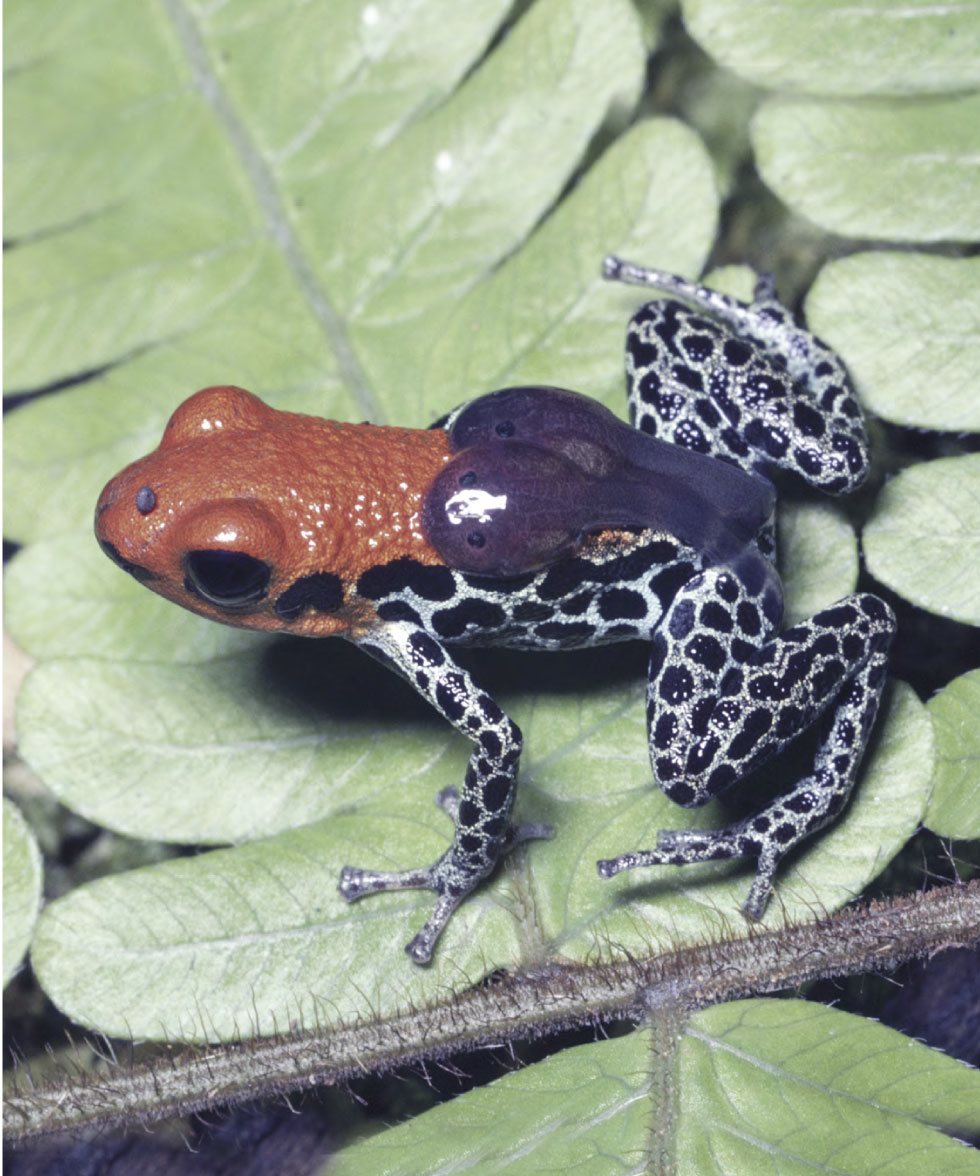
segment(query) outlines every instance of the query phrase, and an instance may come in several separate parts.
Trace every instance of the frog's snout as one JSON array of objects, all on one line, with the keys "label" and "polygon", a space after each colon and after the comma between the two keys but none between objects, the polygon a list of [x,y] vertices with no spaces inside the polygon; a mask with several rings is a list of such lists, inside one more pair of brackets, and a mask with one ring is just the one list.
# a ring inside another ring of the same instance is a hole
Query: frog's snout
[{"label": "frog's snout", "polygon": [[96,538],[102,550],[115,564],[138,580],[145,583],[157,578],[157,573],[124,555],[120,546],[128,547],[124,536],[118,511],[113,509],[120,505],[122,495],[125,491],[124,480],[117,475],[104,487],[97,501],[95,512],[94,527]]},{"label": "frog's snout", "polygon": [[98,499],[95,512],[96,527],[98,530],[98,522],[105,512],[113,506],[117,500],[118,494],[117,479],[112,479],[103,489]]}]

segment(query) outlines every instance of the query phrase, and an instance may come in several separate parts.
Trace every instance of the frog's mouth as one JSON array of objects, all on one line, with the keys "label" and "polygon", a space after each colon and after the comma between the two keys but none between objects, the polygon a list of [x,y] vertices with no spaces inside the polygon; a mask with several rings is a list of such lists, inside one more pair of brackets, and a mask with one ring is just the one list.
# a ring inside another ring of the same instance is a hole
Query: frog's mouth
[{"label": "frog's mouth", "polygon": [[122,556],[117,547],[107,539],[97,536],[100,547],[106,555],[124,571],[131,575],[141,583],[147,583],[159,578],[155,572]]}]

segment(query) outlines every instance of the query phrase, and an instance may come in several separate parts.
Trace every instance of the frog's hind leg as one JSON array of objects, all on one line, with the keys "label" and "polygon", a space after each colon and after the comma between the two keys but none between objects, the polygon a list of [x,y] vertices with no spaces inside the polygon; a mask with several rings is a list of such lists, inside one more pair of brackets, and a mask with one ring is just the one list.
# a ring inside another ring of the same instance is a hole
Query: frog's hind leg
[{"label": "frog's hind leg", "polygon": [[780,634],[731,572],[714,568],[693,579],[676,597],[654,638],[648,689],[648,726],[651,761],[658,784],[672,800],[686,806],[701,806],[782,749],[803,730],[821,719],[818,747],[811,772],[791,790],[748,818],[722,830],[675,830],[661,832],[655,849],[635,851],[597,863],[600,875],[607,878],[637,866],[674,865],[744,856],[756,858],[756,877],[744,909],[748,917],[760,918],[765,908],[779,861],[793,846],[829,822],[847,802],[876,715],[885,678],[887,650],[894,632],[894,619],[886,604],[871,594],[854,594]]},{"label": "frog's hind leg", "polygon": [[776,298],[770,279],[760,279],[753,303],[746,303],[664,271],[650,269],[607,257],[603,271],[608,278],[658,289],[672,298],[654,300],[639,308],[628,326],[626,350],[627,386],[631,422],[643,431],[766,475],[773,467],[793,471],[810,484],[830,493],[847,493],[862,483],[868,471],[868,446],[861,412],[841,360],[831,349],[797,323]]}]

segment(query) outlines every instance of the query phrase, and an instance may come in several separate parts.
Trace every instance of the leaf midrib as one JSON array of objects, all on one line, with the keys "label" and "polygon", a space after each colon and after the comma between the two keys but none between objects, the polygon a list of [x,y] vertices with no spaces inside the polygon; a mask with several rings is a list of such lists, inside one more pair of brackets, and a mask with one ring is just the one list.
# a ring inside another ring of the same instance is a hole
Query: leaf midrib
[{"label": "leaf midrib", "polygon": [[336,362],[339,377],[357,408],[357,414],[383,424],[383,410],[350,341],[343,318],[337,311],[311,265],[289,220],[274,175],[225,92],[213,67],[211,56],[196,21],[182,0],[164,0],[163,6],[173,26],[177,42],[185,56],[194,86],[211,109],[242,169],[271,241],[280,252],[302,298],[309,308]]}]

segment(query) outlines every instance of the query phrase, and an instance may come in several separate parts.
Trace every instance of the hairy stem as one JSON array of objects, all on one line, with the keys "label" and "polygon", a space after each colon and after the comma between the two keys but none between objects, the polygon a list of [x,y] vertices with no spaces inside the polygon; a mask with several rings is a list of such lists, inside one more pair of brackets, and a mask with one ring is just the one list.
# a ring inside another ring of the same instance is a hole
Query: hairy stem
[{"label": "hairy stem", "polygon": [[378,1021],[207,1048],[168,1051],[148,1063],[120,1066],[101,1076],[73,1076],[31,1087],[21,1074],[4,1099],[5,1139],[24,1141],[57,1132],[140,1123],[273,1094],[327,1084],[500,1041],[537,1036],[559,1029],[616,1019],[654,1017],[675,1028],[689,1010],[726,1000],[787,989],[810,980],[891,968],[911,959],[980,940],[980,880],[849,909],[817,922],[770,931],[751,931],[748,936],[622,962],[548,966],[514,974],[488,987],[475,988],[431,1007],[410,1010]]}]

